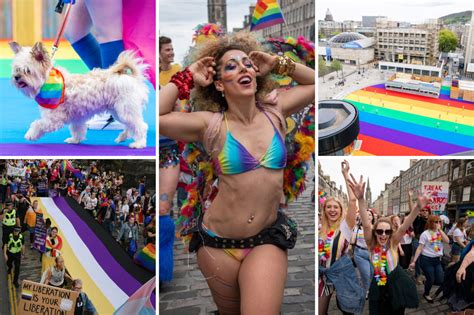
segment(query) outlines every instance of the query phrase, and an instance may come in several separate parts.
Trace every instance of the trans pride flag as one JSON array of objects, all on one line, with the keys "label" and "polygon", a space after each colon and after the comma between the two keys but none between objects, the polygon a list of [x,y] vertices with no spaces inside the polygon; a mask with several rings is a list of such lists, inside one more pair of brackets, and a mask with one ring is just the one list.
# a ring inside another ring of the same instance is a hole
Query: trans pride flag
[{"label": "trans pride flag", "polygon": [[146,283],[139,289],[121,306],[114,313],[114,315],[127,315],[131,314],[144,315],[155,315],[156,311],[153,306],[150,300],[154,291],[156,287],[155,278],[157,277],[154,277]]},{"label": "trans pride flag", "polygon": [[285,21],[280,7],[277,0],[258,0],[252,18],[250,29],[252,31],[263,29],[277,24],[285,23]]}]

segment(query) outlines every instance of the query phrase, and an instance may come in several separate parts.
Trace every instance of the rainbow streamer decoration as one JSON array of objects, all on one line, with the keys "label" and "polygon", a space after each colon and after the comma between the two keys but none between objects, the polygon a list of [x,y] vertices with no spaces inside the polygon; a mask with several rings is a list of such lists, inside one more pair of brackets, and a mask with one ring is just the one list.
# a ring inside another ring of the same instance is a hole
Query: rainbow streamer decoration
[{"label": "rainbow streamer decoration", "polygon": [[63,174],[64,174],[66,170],[67,170],[73,173],[73,174],[76,178],[83,179],[84,176],[83,176],[82,172],[78,169],[76,169],[74,168],[69,160],[64,160],[61,164],[61,170]]},{"label": "rainbow streamer decoration", "polygon": [[215,40],[224,35],[224,31],[222,27],[220,25],[212,23],[208,23],[206,24],[200,24],[195,27],[192,41],[196,43],[196,44],[200,44],[205,42],[208,40]]},{"label": "rainbow streamer decoration", "polygon": [[322,204],[324,203],[327,197],[327,193],[324,191],[320,191],[318,195],[319,203]]},{"label": "rainbow streamer decoration", "polygon": [[134,262],[137,264],[142,266],[148,270],[154,273],[155,273],[156,269],[155,265],[156,259],[156,247],[154,244],[150,243],[137,253],[134,258]]},{"label": "rainbow streamer decoration", "polygon": [[53,67],[50,72],[48,77],[46,81],[35,98],[36,102],[42,107],[50,109],[54,109],[64,102],[65,86],[64,79],[62,73],[57,69]]},{"label": "rainbow streamer decoration", "polygon": [[353,104],[359,110],[360,132],[358,139],[363,141],[360,150],[353,155],[418,156],[447,155],[458,154],[474,150],[474,102],[450,98],[450,87],[443,85],[439,98],[434,98],[386,90],[384,84],[378,84],[353,92],[346,96],[344,100]]},{"label": "rainbow streamer decoration", "polygon": [[285,21],[280,7],[277,0],[258,0],[252,18],[250,29],[252,31],[263,29],[277,24],[285,23]]}]

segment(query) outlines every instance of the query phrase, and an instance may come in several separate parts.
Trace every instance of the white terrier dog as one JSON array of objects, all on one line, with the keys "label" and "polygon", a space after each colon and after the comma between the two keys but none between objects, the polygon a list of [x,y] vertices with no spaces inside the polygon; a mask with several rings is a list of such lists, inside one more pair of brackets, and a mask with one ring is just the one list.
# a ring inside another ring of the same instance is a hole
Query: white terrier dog
[{"label": "white terrier dog", "polygon": [[[64,142],[77,144],[85,140],[87,129],[86,122],[96,114],[106,112],[110,113],[125,126],[125,130],[114,140],[119,143],[131,137],[135,141],[128,146],[132,148],[146,148],[146,136],[148,127],[143,118],[143,111],[148,101],[148,89],[145,83],[146,78],[144,72],[148,66],[131,51],[124,51],[119,56],[115,64],[108,69],[95,69],[86,74],[71,74],[60,68],[63,80],[63,102],[54,108],[45,108],[41,106],[41,118],[32,122],[25,136],[26,140],[37,140],[46,133],[55,131],[61,128],[66,124],[70,124],[71,137]],[[32,48],[23,48],[15,42],[11,42],[10,46],[15,54],[12,66],[12,82],[22,93],[31,98],[36,99],[50,75],[53,65],[48,54],[40,42],[36,43]]]}]

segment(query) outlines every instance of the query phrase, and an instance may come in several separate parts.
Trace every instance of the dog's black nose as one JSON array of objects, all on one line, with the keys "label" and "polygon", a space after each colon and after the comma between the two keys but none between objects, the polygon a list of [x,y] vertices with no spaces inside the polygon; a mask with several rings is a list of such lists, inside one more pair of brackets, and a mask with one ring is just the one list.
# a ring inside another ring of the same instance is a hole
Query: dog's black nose
[{"label": "dog's black nose", "polygon": [[15,75],[14,78],[17,82],[18,81],[21,79],[21,76],[19,75]]}]

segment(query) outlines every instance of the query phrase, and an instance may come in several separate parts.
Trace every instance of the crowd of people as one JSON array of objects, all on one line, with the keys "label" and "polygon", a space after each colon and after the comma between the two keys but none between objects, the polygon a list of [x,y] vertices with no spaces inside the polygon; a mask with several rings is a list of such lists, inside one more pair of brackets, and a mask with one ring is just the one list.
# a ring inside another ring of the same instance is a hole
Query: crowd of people
[{"label": "crowd of people", "polygon": [[70,161],[58,160],[6,160],[0,167],[0,199],[1,205],[0,220],[2,224],[2,249],[9,273],[13,271],[13,283],[18,289],[21,260],[27,250],[25,236],[29,236],[30,251],[37,251],[35,244],[35,235],[39,224],[46,230],[46,239],[43,249],[39,250],[41,259],[41,283],[61,288],[66,287],[80,292],[77,306],[94,314],[95,310],[92,302],[82,290],[82,279],[73,279],[66,267],[66,258],[62,254],[62,239],[57,226],[52,226],[50,218],[43,217],[44,211],[32,197],[49,197],[68,196],[74,198],[83,208],[92,217],[117,240],[132,257],[141,248],[150,243],[155,244],[156,237],[155,218],[155,199],[147,188],[145,177],[139,179],[136,187],[124,187],[124,176],[118,171],[104,171],[97,162],[75,161],[74,167]]},{"label": "crowd of people", "polygon": [[[347,209],[339,199],[330,196],[320,201],[318,249],[319,267],[318,295],[319,299],[319,314],[327,314],[331,297],[335,292],[338,309],[344,314],[362,314],[367,300],[370,314],[404,314],[406,308],[418,308],[420,297],[432,304],[436,298],[448,303],[452,311],[461,311],[474,305],[474,296],[472,290],[474,275],[472,263],[474,255],[472,230],[465,215],[450,225],[445,217],[430,212],[431,195],[409,192],[409,212],[406,214],[383,216],[375,209],[369,209],[365,197],[365,183],[362,176],[357,181],[350,172],[349,162],[345,161],[342,164],[342,173],[346,182],[348,197]],[[418,296],[416,284],[424,285],[423,294]],[[437,291],[433,293],[433,286],[438,286]]]}]

